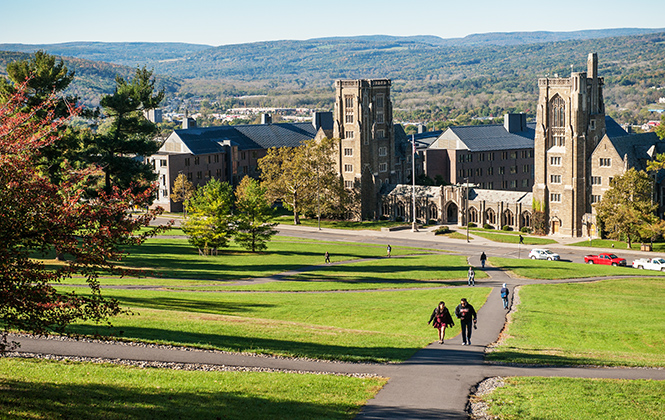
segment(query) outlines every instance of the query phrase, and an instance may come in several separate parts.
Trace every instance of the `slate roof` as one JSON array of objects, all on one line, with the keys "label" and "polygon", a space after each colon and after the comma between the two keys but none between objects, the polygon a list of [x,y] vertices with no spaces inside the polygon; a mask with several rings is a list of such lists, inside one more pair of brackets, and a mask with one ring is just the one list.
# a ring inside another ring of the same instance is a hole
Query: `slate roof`
[{"label": "slate roof", "polygon": [[175,133],[188,148],[195,154],[202,154],[213,153],[221,150],[220,142],[229,141],[232,145],[236,145],[240,150],[263,149],[274,147],[296,147],[306,140],[313,139],[316,134],[316,128],[310,123],[276,123],[271,124],[241,125],[183,129],[175,130]]},{"label": "slate roof", "polygon": [[[434,131],[426,132],[413,135],[416,143],[416,147],[418,150],[427,148],[444,132],[441,130],[436,130]],[[408,136],[408,140],[411,141],[411,136]]]},{"label": "slate roof", "polygon": [[605,116],[606,133],[608,137],[612,138],[615,137],[620,137],[628,135],[628,133],[615,121],[609,116]]},{"label": "slate roof", "polygon": [[628,158],[628,167],[633,167],[638,170],[646,170],[646,165],[648,160],[652,159],[652,156],[649,156],[648,151],[652,146],[655,146],[653,158],[656,154],[665,153],[665,142],[660,140],[654,132],[640,134],[626,135],[619,137],[608,137],[618,154],[623,159]]},{"label": "slate roof", "polygon": [[469,192],[469,201],[503,202],[511,204],[520,203],[530,206],[532,205],[533,197],[532,192],[522,192],[516,191],[496,190],[482,189],[472,188]]},{"label": "slate roof", "polygon": [[489,151],[515,149],[533,149],[534,145],[535,131],[535,123],[528,123],[526,131],[510,133],[506,130],[502,124],[462,126],[454,126],[449,128],[467,147],[472,152]]}]

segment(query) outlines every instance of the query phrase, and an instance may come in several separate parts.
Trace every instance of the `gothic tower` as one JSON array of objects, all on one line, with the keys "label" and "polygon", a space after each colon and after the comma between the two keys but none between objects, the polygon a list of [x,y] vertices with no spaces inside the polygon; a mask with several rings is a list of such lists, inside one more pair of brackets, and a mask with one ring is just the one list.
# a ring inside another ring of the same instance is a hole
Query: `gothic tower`
[{"label": "gothic tower", "polygon": [[539,97],[537,109],[537,121],[534,146],[534,165],[535,175],[533,191],[534,209],[540,207],[545,211],[549,225],[549,233],[573,237],[579,237],[585,234],[583,227],[586,213],[591,213],[589,176],[590,172],[590,156],[596,146],[605,133],[605,113],[602,91],[603,79],[598,76],[598,61],[597,54],[593,53],[588,56],[586,72],[573,72],[569,78],[555,76],[538,79]]},{"label": "gothic tower", "polygon": [[333,135],[339,142],[337,165],[346,188],[355,188],[359,190],[361,203],[360,216],[363,220],[376,219],[380,216],[380,201],[378,197],[381,184],[395,182],[395,139],[392,118],[392,104],[390,96],[391,81],[387,79],[362,79],[360,80],[339,80],[335,82],[336,94]]}]

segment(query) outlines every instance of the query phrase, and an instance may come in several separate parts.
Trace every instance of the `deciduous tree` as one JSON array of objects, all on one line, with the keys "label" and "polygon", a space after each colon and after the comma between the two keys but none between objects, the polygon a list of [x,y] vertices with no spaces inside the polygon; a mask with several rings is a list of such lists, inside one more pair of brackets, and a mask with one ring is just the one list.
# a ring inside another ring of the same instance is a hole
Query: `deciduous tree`
[{"label": "deciduous tree", "polygon": [[233,202],[233,188],[227,183],[223,183],[213,178],[208,183],[198,188],[192,198],[184,203],[188,215],[182,227],[184,232],[188,235],[191,244],[197,247],[201,255],[209,255],[217,252],[219,248],[226,247],[234,232],[234,227],[232,210]]},{"label": "deciduous tree", "polygon": [[[117,267],[127,245],[142,243],[152,232],[136,233],[139,228],[147,225],[158,212],[152,211],[137,217],[129,217],[127,211],[135,204],[146,204],[153,191],[148,189],[140,195],[116,188],[93,199],[82,199],[83,186],[93,173],[92,169],[76,171],[66,165],[61,169],[61,181],[55,184],[46,173],[36,168],[42,149],[59,142],[58,128],[66,123],[66,118],[55,118],[53,97],[45,99],[41,105],[31,106],[23,84],[0,107],[0,321],[3,331],[0,350],[7,349],[7,332],[13,328],[36,334],[53,332],[66,333],[68,325],[78,320],[106,321],[121,310],[117,301],[103,297],[97,280],[100,273],[127,273]],[[76,274],[83,275],[89,284],[89,293],[84,295],[60,291],[52,285]],[[67,260],[56,268],[47,267],[38,257],[51,253],[66,255]]]},{"label": "deciduous tree", "polygon": [[181,173],[176,178],[173,184],[173,188],[170,197],[174,202],[179,202],[183,203],[190,199],[195,194],[195,188],[193,184],[188,180],[186,175]]},{"label": "deciduous tree", "polygon": [[237,215],[236,218],[236,230],[234,240],[241,246],[254,252],[264,250],[268,247],[266,244],[277,231],[272,228],[277,224],[269,222],[273,217],[273,210],[269,202],[266,197],[266,191],[257,180],[245,176],[235,190]]},{"label": "deciduous tree", "polygon": [[596,208],[598,216],[604,228],[604,232],[610,237],[618,239],[622,236],[626,237],[629,249],[633,240],[641,240],[643,232],[643,225],[652,222],[654,213],[657,207],[652,198],[653,181],[646,172],[631,168],[622,175],[613,179],[610,184],[610,188],[604,195],[601,201]]}]

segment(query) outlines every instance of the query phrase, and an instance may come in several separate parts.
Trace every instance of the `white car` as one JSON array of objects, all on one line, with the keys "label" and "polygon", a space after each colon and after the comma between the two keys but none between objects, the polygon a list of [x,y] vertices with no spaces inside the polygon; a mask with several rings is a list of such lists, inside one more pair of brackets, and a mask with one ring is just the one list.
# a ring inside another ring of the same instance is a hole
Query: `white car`
[{"label": "white car", "polygon": [[559,254],[554,253],[548,249],[532,249],[529,254],[529,258],[533,259],[550,260],[560,260],[560,258]]},{"label": "white car", "polygon": [[637,259],[632,262],[632,268],[655,270],[656,271],[665,271],[665,259],[661,258],[654,258],[650,259]]}]

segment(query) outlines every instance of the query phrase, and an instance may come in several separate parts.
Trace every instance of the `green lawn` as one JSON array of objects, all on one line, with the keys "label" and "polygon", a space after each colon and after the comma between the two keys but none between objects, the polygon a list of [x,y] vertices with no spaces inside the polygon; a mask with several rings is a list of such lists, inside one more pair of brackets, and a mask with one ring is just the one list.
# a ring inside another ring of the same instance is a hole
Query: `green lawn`
[{"label": "green lawn", "polygon": [[[426,323],[433,309],[440,300],[445,300],[453,309],[464,296],[478,309],[483,305],[490,291],[488,288],[477,287],[464,289],[442,288],[431,290],[415,290],[336,293],[218,293],[118,290],[107,289],[103,292],[106,296],[118,299],[122,306],[130,308],[136,314],[117,317],[113,320],[115,333],[132,340],[269,354],[327,359],[381,361],[404,361],[436,338],[435,330]],[[74,331],[85,334],[110,333],[105,327],[83,324],[73,327]],[[448,337],[452,337],[460,331],[457,324]]]},{"label": "green lawn", "polygon": [[570,279],[615,276],[637,276],[635,275],[662,276],[660,272],[640,270],[633,269],[632,267],[615,267],[611,266],[574,263],[562,261],[531,260],[529,259],[513,259],[494,257],[489,258],[491,265],[504,268],[511,271],[519,277],[535,279]]},{"label": "green lawn", "polygon": [[[380,230],[384,227],[409,226],[410,228],[410,223],[406,222],[382,221],[346,221],[326,220],[322,219],[319,225],[323,228],[347,229],[352,230]],[[293,215],[284,215],[276,218],[272,221],[282,224],[289,225],[293,225]],[[300,217],[300,226],[318,227],[319,224],[317,218],[311,219]]]},{"label": "green lawn", "polygon": [[182,371],[166,369],[144,369],[113,365],[0,358],[0,419],[53,419],[57,418],[106,420],[125,419],[296,419],[308,420],[315,418],[338,419],[353,419],[368,398],[372,398],[384,384],[385,380],[326,375],[244,372],[216,372]]},{"label": "green lawn", "polygon": [[587,283],[524,286],[520,292],[520,306],[506,332],[508,338],[493,352],[488,354],[488,360],[507,362],[576,365],[643,366],[665,367],[665,316],[665,279],[661,278],[631,279],[609,280]]},{"label": "green lawn", "polygon": [[[153,270],[152,274],[167,278],[213,280],[232,280],[265,277],[295,269],[324,263],[324,254],[328,250],[332,262],[369,258],[385,258],[386,251],[384,246],[374,245],[362,245],[351,243],[295,240],[278,237],[269,243],[267,252],[253,253],[240,248],[233,243],[229,248],[220,251],[218,256],[200,256],[195,248],[190,245],[186,239],[157,237],[149,240],[144,244],[130,249],[130,254],[121,262],[129,267]],[[429,250],[394,246],[391,254],[395,256],[430,252]]]},{"label": "green lawn", "polygon": [[[620,253],[622,249],[623,250],[628,249],[627,242],[615,240],[601,239],[594,239],[590,241],[587,240],[571,244],[569,246],[589,247],[609,249],[615,250]],[[665,252],[665,242],[657,242],[653,244],[653,252]],[[640,242],[632,243],[630,249],[635,250],[640,250],[641,246]]]},{"label": "green lawn", "polygon": [[626,420],[660,419],[665,411],[665,381],[558,378],[524,377],[505,378],[506,385],[495,390],[491,393],[479,398],[489,405],[491,414],[503,420],[540,420],[545,418],[552,420],[584,419],[611,420],[619,419]]},{"label": "green lawn", "polygon": [[[492,232],[473,230],[475,231],[470,232],[474,235],[479,236],[484,238],[495,242],[506,243],[510,243],[519,244],[519,232],[512,233],[508,232],[498,233],[490,233]],[[523,235],[524,245],[542,245],[556,243],[556,241],[552,239],[543,238],[539,237],[527,236]]]}]

